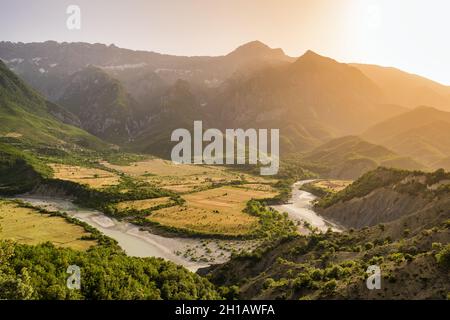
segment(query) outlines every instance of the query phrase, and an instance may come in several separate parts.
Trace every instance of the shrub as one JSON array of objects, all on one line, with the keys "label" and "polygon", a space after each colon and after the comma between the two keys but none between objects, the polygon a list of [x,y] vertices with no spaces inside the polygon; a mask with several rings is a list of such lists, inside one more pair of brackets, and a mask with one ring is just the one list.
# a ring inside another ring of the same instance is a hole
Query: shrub
[{"label": "shrub", "polygon": [[403,234],[404,237],[408,237],[410,234],[410,229],[406,228],[408,229],[404,229]]},{"label": "shrub", "polygon": [[294,288],[298,289],[305,288],[310,288],[313,282],[309,274],[307,273],[300,273],[296,279],[295,279],[293,284]]},{"label": "shrub", "polygon": [[267,278],[264,282],[263,284],[263,288],[266,289],[268,289],[272,287],[276,284],[276,281],[275,280],[271,278]]},{"label": "shrub", "polygon": [[323,270],[319,269],[314,269],[311,273],[310,275],[312,279],[317,281],[322,279],[324,274]]},{"label": "shrub", "polygon": [[327,293],[331,293],[336,289],[337,285],[336,279],[335,281],[334,279],[325,283],[323,287],[323,291]]},{"label": "shrub", "polygon": [[373,257],[369,260],[369,264],[372,265],[379,265],[383,263],[384,259],[382,256],[375,256]]},{"label": "shrub", "polygon": [[326,277],[331,278],[338,279],[343,275],[344,269],[340,266],[338,265],[334,265],[325,269],[325,273]]},{"label": "shrub", "polygon": [[396,253],[391,253],[393,254],[389,255],[389,259],[392,261],[396,262],[397,263],[402,263],[400,262],[404,261],[404,257],[403,253],[398,252]]},{"label": "shrub", "polygon": [[407,261],[409,262],[413,260],[414,258],[414,256],[408,253],[406,254],[404,255],[406,256],[404,256]]},{"label": "shrub", "polygon": [[239,298],[239,294],[240,290],[238,286],[234,285],[229,287],[222,286],[224,287],[219,287],[219,291],[222,297],[223,296],[225,299],[230,300],[235,300]]},{"label": "shrub", "polygon": [[440,250],[442,247],[442,243],[437,242],[433,242],[435,243],[432,243],[432,249],[435,250]]},{"label": "shrub", "polygon": [[446,228],[450,229],[450,219],[448,220],[446,220],[444,224],[445,224]]},{"label": "shrub", "polygon": [[368,250],[372,249],[374,246],[375,245],[371,242],[367,242],[365,245],[365,249]]},{"label": "shrub", "polygon": [[437,261],[439,264],[441,266],[448,269],[449,267],[450,269],[450,244],[448,244],[435,256]]}]

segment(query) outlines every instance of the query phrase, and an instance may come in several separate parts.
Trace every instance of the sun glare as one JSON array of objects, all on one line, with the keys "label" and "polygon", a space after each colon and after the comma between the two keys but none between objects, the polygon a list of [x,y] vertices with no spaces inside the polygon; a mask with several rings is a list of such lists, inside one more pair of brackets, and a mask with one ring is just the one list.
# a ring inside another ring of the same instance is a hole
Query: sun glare
[{"label": "sun glare", "polygon": [[450,29],[450,21],[447,16],[450,11],[450,2],[437,0],[427,2],[415,0],[400,0],[396,1],[382,0],[351,0],[346,9],[345,13],[346,27],[344,31],[348,39],[345,43],[346,61],[356,61],[397,67],[408,71],[426,76],[446,84],[450,84],[447,70],[443,66],[449,66],[448,56],[450,56],[450,42],[443,40]]}]

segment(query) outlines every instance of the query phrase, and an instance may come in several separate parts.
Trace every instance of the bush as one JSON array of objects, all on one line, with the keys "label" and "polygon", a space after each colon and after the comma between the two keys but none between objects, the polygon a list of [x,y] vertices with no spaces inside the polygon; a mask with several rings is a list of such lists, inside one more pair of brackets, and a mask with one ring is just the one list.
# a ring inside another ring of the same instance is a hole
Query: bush
[{"label": "bush", "polygon": [[381,256],[376,256],[372,257],[369,261],[369,264],[372,265],[379,265],[383,263],[384,262],[384,258]]},{"label": "bush", "polygon": [[311,275],[310,275],[312,279],[316,281],[321,280],[322,280],[324,274],[323,270],[319,269],[314,269],[311,273]]},{"label": "bush", "polygon": [[325,276],[328,278],[334,279],[338,279],[343,275],[344,271],[344,270],[341,266],[337,265],[334,265],[325,269]]},{"label": "bush", "polygon": [[272,287],[276,284],[276,281],[275,280],[271,278],[267,278],[264,282],[263,284],[263,288],[266,289],[268,289]]},{"label": "bush", "polygon": [[446,228],[450,229],[450,219],[448,220],[446,220],[444,224],[445,224]]},{"label": "bush", "polygon": [[404,237],[408,237],[410,234],[410,229],[406,228],[408,229],[404,229],[403,234]]},{"label": "bush", "polygon": [[237,300],[239,297],[240,288],[238,286],[234,285],[229,287],[222,286],[224,287],[219,287],[219,291],[224,298],[228,300]]},{"label": "bush", "polygon": [[295,279],[293,284],[294,288],[298,289],[305,288],[310,288],[313,282],[309,274],[307,273],[300,273],[298,277]]},{"label": "bush", "polygon": [[393,253],[389,255],[389,259],[392,261],[397,262],[395,263],[400,263],[404,261],[405,257],[404,257],[403,253],[397,252],[398,253]]},{"label": "bush", "polygon": [[435,256],[437,261],[441,267],[449,269],[450,267],[450,244],[448,244]]},{"label": "bush", "polygon": [[414,258],[414,256],[408,253],[406,253],[404,257],[405,257],[405,259],[409,262],[413,260]]},{"label": "bush", "polygon": [[332,293],[336,289],[337,285],[336,279],[335,281],[334,279],[325,283],[323,287],[323,291],[327,293]]}]

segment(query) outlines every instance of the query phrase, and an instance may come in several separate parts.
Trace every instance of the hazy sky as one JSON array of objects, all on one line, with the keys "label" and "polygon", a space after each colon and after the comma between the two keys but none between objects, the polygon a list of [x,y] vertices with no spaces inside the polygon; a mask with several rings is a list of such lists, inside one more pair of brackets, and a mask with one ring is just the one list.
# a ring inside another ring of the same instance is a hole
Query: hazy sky
[{"label": "hazy sky", "polygon": [[[46,40],[98,42],[133,49],[140,49],[179,55],[224,55],[245,42],[259,40],[273,47],[282,47],[290,56],[299,56],[309,49],[344,62],[361,62],[392,66],[428,77],[450,86],[450,0],[444,0],[157,0],[0,0],[0,40],[29,42]],[[66,26],[66,7],[72,4],[81,7],[81,30],[68,30]]]}]

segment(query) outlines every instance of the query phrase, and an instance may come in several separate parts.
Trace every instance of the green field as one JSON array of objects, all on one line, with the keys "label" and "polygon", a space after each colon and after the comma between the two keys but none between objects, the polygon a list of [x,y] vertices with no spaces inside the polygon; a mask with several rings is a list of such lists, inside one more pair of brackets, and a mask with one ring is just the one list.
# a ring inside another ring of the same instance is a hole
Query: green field
[{"label": "green field", "polygon": [[63,217],[51,216],[47,214],[43,214],[34,209],[21,207],[16,203],[8,201],[0,200],[0,240],[12,240],[22,244],[35,245],[47,242],[51,242],[58,247],[65,247],[80,250],[86,250],[98,244],[93,240],[82,240],[82,237],[89,237],[91,234],[85,231],[83,227],[69,223]]}]

